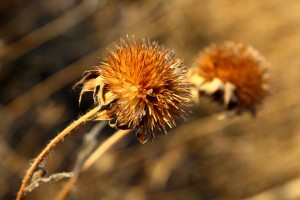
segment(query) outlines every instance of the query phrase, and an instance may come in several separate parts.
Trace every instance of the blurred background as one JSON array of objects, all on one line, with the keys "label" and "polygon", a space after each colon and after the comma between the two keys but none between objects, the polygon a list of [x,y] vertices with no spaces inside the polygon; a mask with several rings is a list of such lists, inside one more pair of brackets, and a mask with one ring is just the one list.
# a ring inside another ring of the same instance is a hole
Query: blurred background
[{"label": "blurred background", "polygon": [[[212,43],[227,40],[232,40],[250,44],[263,54],[272,65],[273,93],[265,102],[256,118],[246,115],[225,121],[216,120],[214,114],[220,110],[218,106],[206,99],[201,99],[201,104],[193,107],[193,113],[187,122],[181,125],[168,134],[144,145],[139,144],[134,134],[127,135],[82,176],[69,199],[128,199],[132,200],[163,199],[258,199],[263,200],[300,199],[300,44],[300,1],[270,0],[261,1],[249,0],[240,1],[230,0],[154,0],[150,1],[142,0],[84,0],[1,0],[0,5],[0,192],[0,199],[14,199],[22,178],[30,162],[55,135],[93,105],[90,96],[86,95],[81,105],[78,105],[79,90],[72,90],[72,86],[82,75],[84,71],[97,64],[106,48],[111,42],[132,33],[138,38],[146,37],[157,41],[174,50],[184,60],[187,67],[191,67],[199,52],[206,46]],[[48,174],[72,170],[84,136],[96,123],[90,122],[79,128],[53,151],[44,164]],[[28,195],[25,199],[52,199],[66,182],[60,181],[43,185]],[[114,131],[107,128],[100,134],[100,140],[104,140]]]}]

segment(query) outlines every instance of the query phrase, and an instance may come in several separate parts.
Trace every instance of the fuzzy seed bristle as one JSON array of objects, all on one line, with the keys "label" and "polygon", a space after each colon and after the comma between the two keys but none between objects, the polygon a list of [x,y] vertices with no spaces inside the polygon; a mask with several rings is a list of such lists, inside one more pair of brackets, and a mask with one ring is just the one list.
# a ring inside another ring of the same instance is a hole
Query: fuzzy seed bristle
[{"label": "fuzzy seed bristle", "polygon": [[130,129],[135,130],[138,138],[141,143],[145,143],[149,138],[154,139],[158,133],[166,133],[167,129],[174,127],[177,123],[185,118],[190,99],[190,91],[186,76],[186,70],[181,59],[175,57],[174,52],[156,43],[145,39],[137,40],[128,37],[125,39],[121,39],[119,43],[114,43],[109,49],[101,63],[92,70],[88,72],[77,84],[83,84],[81,95],[86,92],[93,91],[95,103],[102,108],[94,119],[99,120],[109,120],[111,126],[123,129]]},{"label": "fuzzy seed bristle", "polygon": [[216,99],[220,102],[225,105],[228,110],[235,110],[236,114],[242,113],[244,111],[249,111],[254,113],[263,100],[269,93],[269,83],[270,81],[268,71],[269,65],[261,55],[256,50],[249,46],[240,43],[228,42],[220,44],[215,44],[205,49],[200,55],[197,61],[196,68],[196,72],[202,82],[198,85],[198,89],[207,94],[207,87],[210,90],[209,95],[213,95],[218,91],[223,93],[222,99]]}]

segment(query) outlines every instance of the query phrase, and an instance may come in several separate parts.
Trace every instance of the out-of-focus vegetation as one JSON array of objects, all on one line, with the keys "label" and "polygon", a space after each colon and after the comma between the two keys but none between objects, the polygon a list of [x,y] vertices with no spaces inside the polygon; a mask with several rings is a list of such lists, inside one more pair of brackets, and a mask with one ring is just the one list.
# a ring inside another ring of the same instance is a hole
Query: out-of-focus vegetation
[{"label": "out-of-focus vegetation", "polygon": [[[92,102],[87,95],[79,108],[78,103],[79,90],[72,90],[72,86],[81,76],[83,72],[97,63],[108,44],[128,34],[155,40],[174,50],[180,56],[184,58],[186,66],[190,67],[200,50],[211,43],[226,40],[232,40],[250,44],[260,51],[272,64],[273,86],[273,94],[265,103],[255,119],[247,115],[226,121],[217,121],[212,115],[219,110],[217,106],[202,98],[201,104],[193,108],[193,113],[188,122],[178,127],[168,134],[144,145],[139,144],[134,135],[129,135],[115,146],[115,148],[103,157],[82,177],[71,195],[71,199],[241,199],[300,199],[300,193],[300,92],[300,54],[300,2],[279,0],[252,1],[216,0],[215,1],[183,0],[166,1],[160,0],[111,1],[91,0],[82,1],[68,0],[61,1],[57,0],[5,0],[0,3],[0,158],[0,199],[13,199],[20,185],[22,177],[31,160],[57,133],[91,106]],[[48,174],[72,170],[84,134],[96,124],[91,122],[78,129],[60,145],[56,149],[45,162]],[[61,181],[44,185],[28,195],[28,199],[52,199],[65,182]],[[112,130],[106,129],[101,135],[101,141],[111,134]]]}]

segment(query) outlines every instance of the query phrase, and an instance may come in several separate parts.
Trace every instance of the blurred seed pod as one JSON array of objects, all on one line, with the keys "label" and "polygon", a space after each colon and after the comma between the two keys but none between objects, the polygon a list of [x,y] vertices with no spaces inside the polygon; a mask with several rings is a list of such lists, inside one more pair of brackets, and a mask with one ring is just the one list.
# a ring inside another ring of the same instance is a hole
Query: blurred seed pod
[{"label": "blurred seed pod", "polygon": [[214,44],[205,49],[200,54],[196,62],[195,67],[190,70],[189,75],[190,80],[200,94],[207,95],[224,106],[226,111],[222,117],[226,117],[242,113],[247,111],[255,115],[256,111],[259,106],[270,92],[270,84],[269,65],[263,56],[261,55],[253,48],[244,44],[232,42],[226,42],[219,44]]},{"label": "blurred seed pod", "polygon": [[186,76],[187,71],[181,59],[175,57],[174,52],[156,43],[145,39],[137,40],[132,36],[131,38],[121,39],[119,43],[114,43],[108,50],[101,63],[94,68],[94,70],[87,71],[85,75],[77,84],[83,84],[80,98],[83,93],[90,91],[94,93],[94,102],[99,108],[99,113],[95,116],[94,120],[109,120],[109,125],[122,129],[130,129],[135,131],[138,138],[141,143],[145,143],[149,138],[152,139],[161,133],[166,134],[168,128],[172,128],[180,121],[184,120],[186,116],[191,96],[190,94],[189,83]]}]

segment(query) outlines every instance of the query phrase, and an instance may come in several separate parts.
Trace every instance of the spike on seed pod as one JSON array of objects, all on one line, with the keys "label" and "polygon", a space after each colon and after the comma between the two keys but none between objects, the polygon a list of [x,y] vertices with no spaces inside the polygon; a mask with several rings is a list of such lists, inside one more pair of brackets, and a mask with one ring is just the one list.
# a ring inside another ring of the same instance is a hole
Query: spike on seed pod
[{"label": "spike on seed pod", "polygon": [[145,143],[149,139],[155,138],[158,134],[162,133],[166,134],[167,129],[175,126],[180,121],[185,119],[190,100],[190,96],[189,84],[186,77],[186,69],[181,59],[175,57],[174,52],[166,48],[146,39],[136,40],[133,36],[122,39],[117,43],[113,43],[104,57],[101,63],[92,70],[86,72],[85,76],[76,84],[83,84],[80,97],[86,92],[93,92],[95,105],[99,106],[99,111],[94,120],[108,120],[111,126],[122,129],[130,129],[136,131],[137,137],[141,143]]},{"label": "spike on seed pod", "polygon": [[216,101],[224,105],[227,111],[224,117],[234,114],[240,114],[245,111],[247,111],[255,115],[257,108],[269,93],[269,87],[270,79],[268,69],[269,71],[269,66],[264,57],[259,54],[254,48],[240,43],[230,42],[226,42],[219,44],[214,44],[204,50],[200,55],[197,60],[195,68],[192,69],[189,76],[191,81],[201,93],[212,97]]}]

